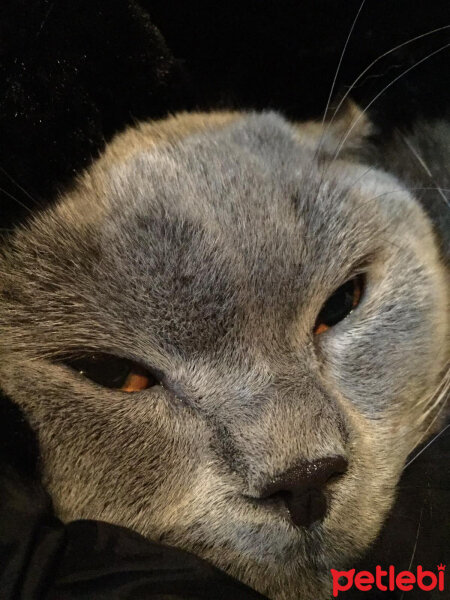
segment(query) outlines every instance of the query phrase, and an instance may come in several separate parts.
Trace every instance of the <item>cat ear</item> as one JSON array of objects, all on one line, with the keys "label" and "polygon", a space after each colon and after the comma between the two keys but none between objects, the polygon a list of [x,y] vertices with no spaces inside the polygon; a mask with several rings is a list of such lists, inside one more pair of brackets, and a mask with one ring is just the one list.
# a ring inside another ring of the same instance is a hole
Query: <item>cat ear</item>
[{"label": "cat ear", "polygon": [[310,121],[296,124],[296,129],[301,141],[315,150],[318,149],[321,154],[328,154],[333,156],[337,152],[341,153],[360,149],[374,130],[373,126],[366,114],[353,100],[346,99],[337,112],[330,110],[323,124],[316,121]]}]

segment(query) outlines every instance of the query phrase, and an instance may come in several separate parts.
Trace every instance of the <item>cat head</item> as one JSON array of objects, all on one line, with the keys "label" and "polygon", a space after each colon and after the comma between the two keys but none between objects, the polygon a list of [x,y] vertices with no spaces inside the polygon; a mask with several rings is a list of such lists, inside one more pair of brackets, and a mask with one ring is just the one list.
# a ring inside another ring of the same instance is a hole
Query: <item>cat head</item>
[{"label": "cat head", "polygon": [[7,394],[22,408],[39,437],[43,474],[59,515],[64,519],[95,518],[128,526],[155,540],[191,550],[275,599],[327,597],[327,570],[347,564],[373,541],[394,499],[396,485],[407,456],[427,434],[438,416],[440,383],[448,352],[447,282],[430,225],[419,205],[394,177],[353,160],[367,126],[357,128],[343,152],[337,152],[347,127],[290,124],[277,114],[214,113],[199,115],[179,115],[159,123],[138,125],[112,141],[98,161],[54,207],[37,216],[11,238],[0,259],[0,383]]}]

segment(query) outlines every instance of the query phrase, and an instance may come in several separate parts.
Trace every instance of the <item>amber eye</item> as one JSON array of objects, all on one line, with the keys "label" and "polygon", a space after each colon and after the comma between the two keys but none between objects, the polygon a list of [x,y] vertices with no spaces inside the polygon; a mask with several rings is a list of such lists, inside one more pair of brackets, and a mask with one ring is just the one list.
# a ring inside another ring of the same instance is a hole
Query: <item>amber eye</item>
[{"label": "amber eye", "polygon": [[72,358],[67,358],[60,361],[76,371],[81,375],[102,386],[108,388],[120,390],[126,392],[134,392],[143,390],[160,384],[156,374],[152,374],[147,370],[129,360],[112,355],[104,354],[89,354]]},{"label": "amber eye", "polygon": [[321,334],[344,319],[352,310],[358,306],[363,292],[364,284],[364,275],[359,275],[345,283],[334,292],[328,299],[323,306],[316,320],[314,328],[314,334]]}]

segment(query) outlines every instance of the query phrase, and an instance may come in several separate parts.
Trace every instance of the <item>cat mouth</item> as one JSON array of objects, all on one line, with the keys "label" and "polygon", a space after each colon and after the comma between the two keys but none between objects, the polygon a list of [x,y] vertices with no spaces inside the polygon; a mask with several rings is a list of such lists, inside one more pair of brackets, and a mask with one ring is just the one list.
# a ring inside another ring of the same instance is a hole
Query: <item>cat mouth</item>
[{"label": "cat mouth", "polygon": [[245,494],[241,497],[243,497],[246,503],[259,510],[263,510],[270,514],[280,516],[290,522],[290,517],[288,509],[286,504],[284,500],[280,497],[265,498],[261,498]]},{"label": "cat mouth", "polygon": [[321,493],[311,490],[303,495],[301,498],[291,497],[287,494],[281,494],[267,498],[260,498],[247,495],[242,495],[246,503],[259,511],[264,511],[268,517],[280,519],[287,525],[298,532],[312,532],[321,526],[322,518],[326,510],[326,505],[327,501]]}]

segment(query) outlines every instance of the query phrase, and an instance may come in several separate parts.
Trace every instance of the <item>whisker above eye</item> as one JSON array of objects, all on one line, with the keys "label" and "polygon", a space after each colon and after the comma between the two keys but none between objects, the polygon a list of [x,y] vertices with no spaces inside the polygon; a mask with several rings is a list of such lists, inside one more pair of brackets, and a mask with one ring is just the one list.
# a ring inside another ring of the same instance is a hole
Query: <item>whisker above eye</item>
[{"label": "whisker above eye", "polygon": [[403,71],[386,85],[375,96],[364,108],[358,116],[352,122],[346,132],[342,137],[332,159],[331,164],[336,160],[349,136],[355,127],[368,110],[376,101],[376,100],[401,78],[427,60],[446,49],[450,47],[450,43],[447,43],[436,50],[430,53]]},{"label": "whisker above eye", "polygon": [[[345,50],[357,19],[364,5],[363,1],[354,20],[341,56],[323,116],[321,124],[322,130],[315,153],[312,160],[314,161],[319,153],[326,135],[330,129],[343,105],[356,85],[369,70],[382,59],[396,51],[416,41],[450,28],[449,24],[426,32],[409,39],[393,47],[380,55],[369,64],[356,78],[350,85],[348,89],[338,103],[332,114],[330,121],[324,126],[326,115],[329,109],[330,101]],[[366,113],[368,109],[391,85],[416,66],[434,54],[448,46],[444,46],[413,65],[402,73],[387,85],[365,108],[356,120],[350,126],[344,139],[338,149],[334,157],[332,163],[336,159],[341,147],[354,127],[362,116]],[[319,184],[319,191],[324,181],[327,169],[324,167],[321,180]]]},{"label": "whisker above eye", "polygon": [[[329,123],[327,125],[325,133],[331,126],[336,116],[351,92],[364,75],[376,64],[385,57],[402,48],[414,42],[436,33],[450,28],[450,25],[446,25],[429,31],[411,38],[406,41],[399,44],[380,55],[369,64],[356,78],[350,85],[348,89],[339,102],[334,111]],[[324,120],[322,122],[323,125]]]},{"label": "whisker above eye", "polygon": [[[321,122],[322,128],[324,124],[334,90],[337,79],[347,47],[359,16],[364,6],[366,0],[362,0],[358,10],[354,18],[344,44],[334,76],[329,94],[326,105]],[[324,134],[323,132],[319,142],[318,147],[316,150],[316,155],[320,150],[321,144],[323,140]],[[336,113],[334,111],[333,117]]]}]

